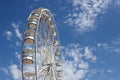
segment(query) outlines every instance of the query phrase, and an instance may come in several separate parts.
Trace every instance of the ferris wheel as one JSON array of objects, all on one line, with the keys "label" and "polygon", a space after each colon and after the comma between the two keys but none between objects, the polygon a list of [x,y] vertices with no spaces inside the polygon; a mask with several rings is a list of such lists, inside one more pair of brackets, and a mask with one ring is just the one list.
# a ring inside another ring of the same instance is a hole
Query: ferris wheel
[{"label": "ferris wheel", "polygon": [[22,80],[62,80],[63,76],[63,71],[62,66],[61,55],[60,42],[57,29],[53,16],[49,10],[44,8],[39,8],[33,11],[32,11],[27,20],[27,24],[25,25],[24,36],[22,46]]}]

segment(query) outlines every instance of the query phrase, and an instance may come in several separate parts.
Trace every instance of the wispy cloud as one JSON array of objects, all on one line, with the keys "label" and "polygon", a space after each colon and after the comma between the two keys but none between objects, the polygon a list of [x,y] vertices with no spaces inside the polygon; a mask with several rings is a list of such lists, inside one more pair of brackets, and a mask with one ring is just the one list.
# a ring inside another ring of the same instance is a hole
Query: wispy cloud
[{"label": "wispy cloud", "polygon": [[16,46],[20,46],[22,44],[20,42],[16,41]]},{"label": "wispy cloud", "polygon": [[108,52],[119,53],[120,55],[120,39],[116,39],[114,40],[109,43],[99,43],[98,42],[97,47],[102,50],[106,50]]},{"label": "wispy cloud", "polygon": [[17,37],[21,40],[22,40],[22,34],[20,32],[19,28],[20,22],[17,23],[17,24],[13,22],[13,23],[10,24],[14,27],[16,36]]},{"label": "wispy cloud", "polygon": [[7,39],[7,40],[11,40],[12,36],[13,38],[13,33],[10,31],[5,31],[5,35]]},{"label": "wispy cloud", "polygon": [[[114,69],[91,69],[89,74],[88,74],[89,75],[89,78],[87,80],[95,79],[96,80],[97,79],[97,80],[102,80],[106,75],[109,75],[115,71]],[[111,78],[108,78],[109,80],[111,80]],[[94,76],[96,76],[94,77]],[[96,77],[96,78],[95,78]],[[114,80],[114,79],[113,79]]]},{"label": "wispy cloud", "polygon": [[17,24],[14,22],[11,23],[12,27],[17,28],[19,27],[19,24]]},{"label": "wispy cloud", "polygon": [[96,20],[99,15],[104,13],[109,7],[110,3],[111,5],[112,0],[72,0],[72,7],[73,5],[72,11],[73,12],[69,13],[66,19],[67,19],[66,22],[67,23],[72,26],[75,30],[75,31],[79,33],[88,32],[95,29],[95,26],[97,22]]},{"label": "wispy cloud", "polygon": [[18,70],[18,66],[15,64],[9,66],[10,73],[11,73],[14,80],[21,80],[21,72],[19,68]]},{"label": "wispy cloud", "polygon": [[[22,59],[21,58],[21,54],[19,52],[15,52],[15,55],[18,60]],[[21,62],[21,61],[20,60],[20,62]]]},{"label": "wispy cloud", "polygon": [[21,41],[22,39],[22,35],[19,30],[20,29],[15,29],[16,35]]},{"label": "wispy cloud", "polygon": [[115,5],[118,7],[120,7],[120,0],[115,0]]},{"label": "wispy cloud", "polygon": [[88,46],[83,47],[78,44],[71,44],[69,45],[68,46],[63,48],[63,51],[64,53],[62,57],[63,57],[63,61],[64,67],[63,65],[64,71],[64,80],[80,80],[84,78],[85,78],[85,77],[89,71],[90,65],[89,61],[95,62],[93,61],[96,60],[96,57],[93,53],[91,49],[87,47]]},{"label": "wispy cloud", "polygon": [[96,56],[93,55],[91,50],[87,47],[85,47],[85,56],[87,59],[91,59],[94,63],[96,60]]},{"label": "wispy cloud", "polygon": [[7,76],[9,73],[7,68],[6,68],[0,68],[0,71],[3,71]]}]

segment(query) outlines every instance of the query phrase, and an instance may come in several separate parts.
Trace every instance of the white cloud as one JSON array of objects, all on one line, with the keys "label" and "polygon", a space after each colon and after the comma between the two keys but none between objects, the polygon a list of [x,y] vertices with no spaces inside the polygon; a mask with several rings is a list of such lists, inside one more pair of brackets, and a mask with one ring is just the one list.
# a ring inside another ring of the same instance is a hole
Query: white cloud
[{"label": "white cloud", "polygon": [[20,25],[13,22],[11,24],[14,28],[18,28],[19,26]]},{"label": "white cloud", "polygon": [[112,41],[112,44],[116,45],[120,45],[120,38],[117,39]]},{"label": "white cloud", "polygon": [[105,43],[98,43],[97,46],[100,47],[104,47],[102,48],[107,49],[111,48],[109,44]]},{"label": "white cloud", "polygon": [[17,52],[15,52],[15,55],[18,60],[22,59],[21,58],[21,54]]},{"label": "white cloud", "polygon": [[10,31],[5,31],[5,35],[7,39],[7,40],[11,40],[11,39],[13,35],[14,34]]},{"label": "white cloud", "polygon": [[14,80],[21,80],[21,72],[19,68],[18,70],[18,66],[15,64],[9,66],[10,73],[11,73]]},{"label": "white cloud", "polygon": [[18,22],[17,24],[13,22],[13,23],[10,24],[14,27],[16,36],[17,37],[21,40],[22,40],[22,34],[20,32],[19,27],[21,22]]},{"label": "white cloud", "polygon": [[106,71],[108,72],[109,73],[113,72],[114,71],[110,69]]},{"label": "white cloud", "polygon": [[99,49],[106,50],[109,52],[118,53],[120,54],[120,39],[119,38],[112,41],[109,43],[98,43],[97,46]]},{"label": "white cloud", "polygon": [[16,36],[21,40],[22,40],[22,35],[19,30],[20,29],[15,29]]},{"label": "white cloud", "polygon": [[20,46],[21,44],[21,43],[17,41],[16,44],[16,46]]},{"label": "white cloud", "polygon": [[8,72],[8,69],[6,68],[0,68],[0,71],[3,71],[6,75],[10,74]]},{"label": "white cloud", "polygon": [[95,29],[95,24],[96,26],[95,22],[96,24],[96,20],[98,16],[98,15],[103,14],[106,10],[106,8],[107,10],[110,4],[111,4],[112,0],[72,0],[72,7],[73,5],[72,11],[67,17],[66,23],[70,24],[73,28],[75,28],[76,31],[80,33],[86,32],[90,32],[88,31]]},{"label": "white cloud", "polygon": [[119,7],[120,7],[120,0],[116,0],[115,3],[116,6]]},{"label": "white cloud", "polygon": [[97,46],[104,49],[108,50],[108,49],[112,48],[109,44],[105,43],[98,43]]},{"label": "white cloud", "polygon": [[96,56],[93,55],[91,50],[87,47],[85,47],[85,56],[87,59],[91,59],[93,62],[96,61]]},{"label": "white cloud", "polygon": [[[96,60],[96,56],[93,55],[93,53],[91,49],[87,47],[83,47],[78,44],[71,44],[66,47],[63,47],[63,52],[64,52],[62,56],[63,57],[63,61],[64,79],[62,80],[79,80],[84,79],[87,74],[88,73],[89,73],[90,64],[89,61],[95,62],[94,61]],[[93,58],[95,57],[95,59]]]},{"label": "white cloud", "polygon": [[89,64],[87,62],[81,61],[80,65],[79,63],[79,68],[84,69],[88,69],[89,68]]}]

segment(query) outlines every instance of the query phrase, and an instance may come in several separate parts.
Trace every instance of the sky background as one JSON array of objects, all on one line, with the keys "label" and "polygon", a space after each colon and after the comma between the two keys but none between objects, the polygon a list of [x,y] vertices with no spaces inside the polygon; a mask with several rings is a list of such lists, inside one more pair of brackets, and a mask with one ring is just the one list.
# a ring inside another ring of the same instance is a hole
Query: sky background
[{"label": "sky background", "polygon": [[42,7],[47,8],[53,13],[58,30],[62,47],[63,52],[62,54],[64,73],[64,80],[120,80],[120,0],[1,0],[0,3],[0,57],[0,80],[20,80],[21,76],[20,66],[22,41],[23,37],[23,32],[24,26],[28,17],[32,10]]}]

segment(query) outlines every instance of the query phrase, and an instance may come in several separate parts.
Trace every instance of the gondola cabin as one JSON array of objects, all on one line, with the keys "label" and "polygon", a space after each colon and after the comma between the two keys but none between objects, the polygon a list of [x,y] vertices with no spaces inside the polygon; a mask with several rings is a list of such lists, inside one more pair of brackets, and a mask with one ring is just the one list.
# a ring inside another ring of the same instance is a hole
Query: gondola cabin
[{"label": "gondola cabin", "polygon": [[32,64],[34,60],[33,55],[34,57],[34,51],[29,49],[27,49],[23,51],[22,60],[24,65],[25,64]]},{"label": "gondola cabin", "polygon": [[24,40],[25,38],[25,43],[29,44],[33,44],[35,41],[35,31],[33,30],[26,30],[25,32],[25,36]]},{"label": "gondola cabin", "polygon": [[31,29],[36,29],[37,28],[38,20],[39,17],[35,16],[31,16],[28,21],[28,25],[30,28]]},{"label": "gondola cabin", "polygon": [[60,50],[56,50],[55,55],[56,56],[60,56],[61,54]]}]

